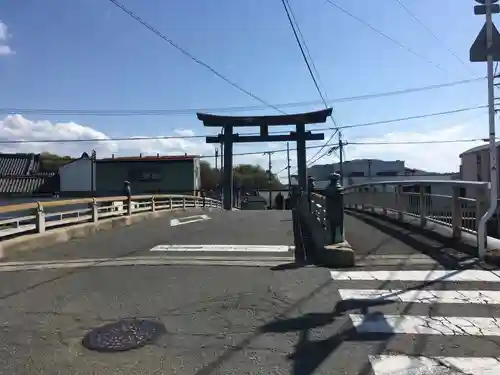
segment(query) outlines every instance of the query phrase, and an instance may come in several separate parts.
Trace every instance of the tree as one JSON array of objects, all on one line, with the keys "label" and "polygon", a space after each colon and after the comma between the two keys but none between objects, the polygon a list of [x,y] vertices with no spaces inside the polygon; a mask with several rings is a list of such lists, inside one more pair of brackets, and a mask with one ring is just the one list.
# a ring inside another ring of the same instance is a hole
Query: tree
[{"label": "tree", "polygon": [[208,190],[215,190],[220,180],[220,171],[215,169],[211,167],[209,163],[205,161],[200,161],[200,171],[201,185],[203,189]]},{"label": "tree", "polygon": [[[239,187],[246,190],[261,189],[259,190],[272,189],[281,189],[283,186],[275,175],[271,175],[271,184],[269,184],[269,176],[266,170],[258,165],[243,164],[233,167],[233,179],[235,187]],[[201,184],[203,189],[210,190],[214,190],[220,182],[221,173],[219,169],[212,168],[208,162],[202,161],[200,165]]]},{"label": "tree", "polygon": [[59,167],[70,162],[75,159],[69,156],[61,156],[47,152],[41,152],[40,157],[41,171],[46,172],[58,172]]}]

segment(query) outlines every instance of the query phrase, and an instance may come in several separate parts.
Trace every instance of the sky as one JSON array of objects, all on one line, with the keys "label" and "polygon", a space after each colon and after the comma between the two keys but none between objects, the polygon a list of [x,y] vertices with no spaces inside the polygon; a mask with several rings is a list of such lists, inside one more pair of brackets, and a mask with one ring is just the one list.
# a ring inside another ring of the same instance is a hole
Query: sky
[{"label": "sky", "polygon": [[[0,3],[0,152],[49,152],[76,157],[95,148],[98,157],[161,154],[196,154],[205,156],[213,165],[215,146],[205,143],[203,136],[218,134],[219,128],[205,128],[196,117],[196,109],[219,114],[218,109],[230,107],[266,107],[262,103],[232,86],[205,67],[198,64],[107,0],[5,0]],[[322,91],[333,109],[334,122],[307,126],[309,130],[324,129],[325,141],[309,142],[308,158],[312,158],[331,135],[333,127],[379,123],[342,129],[346,159],[369,158],[405,161],[408,167],[437,172],[458,172],[460,153],[483,142],[408,144],[404,142],[433,142],[485,138],[488,134],[487,108],[483,108],[401,121],[392,120],[487,105],[486,63],[469,63],[469,48],[484,23],[484,16],[473,15],[474,0],[400,0],[405,9],[395,0],[374,1],[370,0],[289,0],[319,76]],[[288,114],[324,109],[304,62],[280,0],[212,1],[191,0],[147,1],[120,0],[122,4],[183,49],[265,103],[277,104],[315,101],[313,105],[289,106],[281,108]],[[286,167],[285,143],[236,144],[234,153],[254,153],[234,157],[235,163],[258,163],[267,168],[267,151],[276,151],[272,156],[274,173]],[[450,83],[465,80],[471,81],[442,88],[359,99],[364,96]],[[279,114],[273,107],[255,110],[226,110],[223,114],[244,115]],[[337,162],[339,157],[332,153],[318,160],[318,164]],[[160,113],[144,115],[147,110],[184,110],[182,114]],[[142,116],[109,114],[113,111],[142,111]],[[141,139],[141,137],[188,136],[174,139]],[[296,164],[295,151],[291,151],[292,172]],[[98,142],[70,142],[76,140],[102,140]],[[126,141],[108,139],[136,137]],[[279,131],[293,129],[280,126]]]}]

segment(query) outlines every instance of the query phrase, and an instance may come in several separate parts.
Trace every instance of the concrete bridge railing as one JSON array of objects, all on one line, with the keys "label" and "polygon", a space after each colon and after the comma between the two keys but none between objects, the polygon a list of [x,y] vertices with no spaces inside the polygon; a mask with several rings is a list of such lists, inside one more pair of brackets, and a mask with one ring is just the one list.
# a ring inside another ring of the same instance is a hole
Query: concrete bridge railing
[{"label": "concrete bridge railing", "polygon": [[221,202],[215,199],[184,195],[140,195],[129,198],[124,196],[45,201],[2,206],[0,208],[0,241],[10,238],[34,233],[41,234],[56,228],[86,223],[96,223],[118,217],[125,217],[148,212],[153,213],[157,211],[194,208],[221,208]]},{"label": "concrete bridge railing", "polygon": [[454,239],[459,239],[478,248],[478,255],[483,257],[485,248],[500,248],[500,240],[487,236],[487,232],[498,233],[498,220],[487,223],[484,215],[488,211],[490,196],[490,182],[461,181],[457,180],[404,180],[398,181],[376,182],[350,186],[343,189],[344,195],[344,204],[345,208],[372,212],[382,214],[403,222],[410,222],[421,227],[429,227]]},{"label": "concrete bridge railing", "polygon": [[332,185],[328,192],[324,195],[314,193],[298,196],[294,205],[293,212],[295,243],[303,245],[302,253],[306,261],[334,267],[353,267],[355,260],[354,252],[344,238],[343,206],[340,186],[336,185]]}]

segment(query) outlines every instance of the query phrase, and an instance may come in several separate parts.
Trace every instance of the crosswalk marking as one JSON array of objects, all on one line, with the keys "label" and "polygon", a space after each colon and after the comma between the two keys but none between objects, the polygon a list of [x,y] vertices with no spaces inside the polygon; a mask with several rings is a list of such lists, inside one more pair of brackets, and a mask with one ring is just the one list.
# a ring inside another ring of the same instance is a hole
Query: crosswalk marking
[{"label": "crosswalk marking", "polygon": [[359,333],[401,334],[426,334],[449,335],[500,336],[500,328],[499,323],[496,318],[482,317],[453,317],[431,316],[393,315],[377,313],[363,315],[357,314],[349,314],[354,326]]},{"label": "crosswalk marking", "polygon": [[256,245],[159,245],[154,247],[149,251],[156,252],[288,252],[294,249],[292,246],[278,246]]},{"label": "crosswalk marking", "polygon": [[[500,338],[500,322],[498,305],[500,305],[500,271],[493,271],[478,269],[454,270],[400,270],[330,271],[331,278],[339,284],[338,292],[346,307],[353,306],[351,310],[344,310],[351,320],[354,331],[361,335],[367,335],[367,340],[387,340],[388,344],[380,352],[370,353],[369,359],[374,375],[456,375],[460,374],[477,375],[487,375],[500,374],[500,358],[493,357],[500,353],[500,349],[493,348],[484,341]],[[403,335],[408,335],[412,341],[431,343],[420,348],[419,352],[405,353],[405,350],[412,350],[412,346],[399,345],[407,340]],[[484,344],[489,348],[487,355],[492,357],[474,357],[471,353],[486,354],[481,349]],[[401,286],[393,288],[384,288],[388,281]],[[457,304],[452,309],[438,308],[445,304]],[[409,282],[415,283],[408,289],[404,289]],[[432,287],[436,281],[440,283],[436,288]],[[475,283],[470,286],[463,283]]]},{"label": "crosswalk marking", "polygon": [[393,355],[389,356],[383,355],[381,356],[370,356],[369,359],[375,375],[451,375],[455,374],[482,375],[495,375],[500,374],[500,358],[486,357],[415,357],[400,355]]},{"label": "crosswalk marking", "polygon": [[489,305],[494,304],[500,304],[500,291],[482,290],[407,290],[365,289],[340,289],[338,290],[343,300],[351,299],[385,300],[406,303],[427,303],[431,304],[442,303],[458,303],[481,304]]},{"label": "crosswalk marking", "polygon": [[393,271],[331,271],[331,276],[333,280],[340,281],[417,281],[423,282],[439,280],[453,282],[500,282],[500,271],[474,270],[436,270],[414,271],[403,271],[399,270]]}]

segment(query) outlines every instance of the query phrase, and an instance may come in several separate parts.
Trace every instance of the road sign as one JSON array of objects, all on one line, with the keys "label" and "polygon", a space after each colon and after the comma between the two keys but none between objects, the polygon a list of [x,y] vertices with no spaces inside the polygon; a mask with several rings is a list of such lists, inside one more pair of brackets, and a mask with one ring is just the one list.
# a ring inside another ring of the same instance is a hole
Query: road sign
[{"label": "road sign", "polygon": [[[487,55],[486,22],[471,47],[470,50],[470,62],[483,62],[487,61]],[[491,51],[493,57],[493,61],[500,61],[500,33],[494,24],[492,25],[493,29],[492,36],[493,41]]]},{"label": "road sign", "polygon": [[[474,14],[477,15],[486,15],[487,11],[487,7],[484,5],[476,5],[478,6],[474,6]],[[490,11],[493,15],[494,14],[500,13],[500,5],[498,4],[492,4],[490,7]]]},{"label": "road sign", "polygon": [[[486,4],[486,0],[475,0],[476,2],[481,4],[484,5]],[[499,1],[500,0],[491,0],[490,3],[493,4]]]}]

